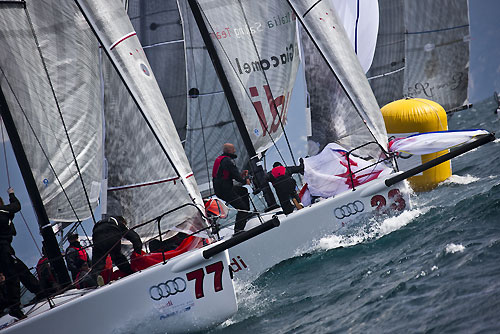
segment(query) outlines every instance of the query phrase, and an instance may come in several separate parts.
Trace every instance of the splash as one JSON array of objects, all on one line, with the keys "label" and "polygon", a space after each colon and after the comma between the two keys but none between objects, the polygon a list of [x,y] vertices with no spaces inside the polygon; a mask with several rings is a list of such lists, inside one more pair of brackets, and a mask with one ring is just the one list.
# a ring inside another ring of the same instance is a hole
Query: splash
[{"label": "splash", "polygon": [[458,245],[453,243],[446,245],[446,247],[445,251],[448,255],[448,253],[453,253],[462,252],[466,249],[465,248],[463,245],[459,244]]},{"label": "splash", "polygon": [[403,211],[400,215],[386,218],[382,222],[378,222],[376,217],[370,219],[367,225],[359,228],[354,234],[346,235],[342,235],[336,234],[321,238],[314,246],[312,250],[327,250],[342,247],[347,247],[361,243],[368,239],[379,238],[392,232],[408,224],[413,220],[430,209],[430,207],[426,208]]},{"label": "splash", "polygon": [[459,175],[452,175],[446,180],[441,183],[442,184],[455,184],[466,185],[480,180],[481,179],[470,175],[461,176]]},{"label": "splash", "polygon": [[236,295],[237,295],[239,311],[232,317],[223,322],[218,328],[224,328],[243,321],[254,316],[259,316],[266,312],[266,311],[272,303],[276,301],[276,297],[265,296],[254,284],[237,280],[235,278],[234,284]]}]

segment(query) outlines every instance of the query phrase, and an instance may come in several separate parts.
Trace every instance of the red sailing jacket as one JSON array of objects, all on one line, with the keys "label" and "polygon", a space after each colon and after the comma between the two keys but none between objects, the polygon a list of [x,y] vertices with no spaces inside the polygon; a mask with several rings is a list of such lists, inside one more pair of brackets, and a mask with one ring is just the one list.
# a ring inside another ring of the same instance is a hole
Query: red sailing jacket
[{"label": "red sailing jacket", "polygon": [[220,176],[218,175],[219,169],[221,162],[224,158],[229,158],[229,157],[225,155],[222,155],[217,157],[214,163],[212,176],[214,179],[220,177],[221,177],[226,180],[230,178],[230,171],[228,170],[222,170],[222,175]]},{"label": "red sailing jacket", "polygon": [[78,258],[85,262],[88,262],[88,255],[84,248],[79,248],[74,246],[70,246],[67,248],[72,248],[76,250],[78,253]]}]

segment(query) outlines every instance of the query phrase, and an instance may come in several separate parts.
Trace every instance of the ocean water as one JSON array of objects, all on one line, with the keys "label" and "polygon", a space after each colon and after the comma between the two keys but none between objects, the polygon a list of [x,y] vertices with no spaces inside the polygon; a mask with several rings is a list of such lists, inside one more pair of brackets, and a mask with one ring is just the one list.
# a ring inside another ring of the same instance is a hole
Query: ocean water
[{"label": "ocean water", "polygon": [[[238,284],[239,313],[208,333],[214,334],[241,333],[500,333],[500,139],[474,150],[452,160],[453,176],[432,191],[412,196],[412,208],[398,216],[371,222],[371,227],[345,238],[330,234],[317,242],[316,247],[274,266],[251,284]],[[479,103],[472,109],[455,114],[449,121],[449,129],[470,129],[483,128],[500,134],[500,121],[494,113],[495,104],[492,100]]]}]

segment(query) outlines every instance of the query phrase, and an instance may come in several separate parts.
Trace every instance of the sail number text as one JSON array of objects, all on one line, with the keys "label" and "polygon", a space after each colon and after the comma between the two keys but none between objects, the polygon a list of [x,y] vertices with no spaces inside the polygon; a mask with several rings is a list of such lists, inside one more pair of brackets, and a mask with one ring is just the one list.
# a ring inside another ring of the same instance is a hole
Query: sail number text
[{"label": "sail number text", "polygon": [[[223,274],[224,267],[222,261],[220,261],[207,266],[205,268],[207,275],[214,273],[214,288],[215,292],[223,290],[222,282]],[[188,273],[186,275],[188,281],[195,280],[195,294],[197,300],[204,297],[203,283],[205,274],[204,268],[201,268]]]}]

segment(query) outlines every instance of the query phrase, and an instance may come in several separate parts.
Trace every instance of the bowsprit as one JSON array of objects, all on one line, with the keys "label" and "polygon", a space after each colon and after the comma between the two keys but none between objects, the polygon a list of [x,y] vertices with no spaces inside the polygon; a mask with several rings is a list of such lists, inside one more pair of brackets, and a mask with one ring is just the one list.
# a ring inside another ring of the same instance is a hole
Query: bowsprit
[{"label": "bowsprit", "polygon": [[167,280],[166,282],[150,287],[149,291],[152,299],[157,301],[163,298],[167,298],[178,293],[180,293],[186,290],[186,282],[182,277],[177,277],[172,280]]},{"label": "bowsprit", "polygon": [[341,219],[346,218],[360,212],[364,211],[364,205],[361,201],[357,200],[355,201],[341,206],[334,209],[334,214],[337,219]]}]

